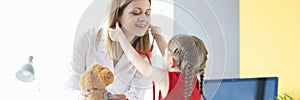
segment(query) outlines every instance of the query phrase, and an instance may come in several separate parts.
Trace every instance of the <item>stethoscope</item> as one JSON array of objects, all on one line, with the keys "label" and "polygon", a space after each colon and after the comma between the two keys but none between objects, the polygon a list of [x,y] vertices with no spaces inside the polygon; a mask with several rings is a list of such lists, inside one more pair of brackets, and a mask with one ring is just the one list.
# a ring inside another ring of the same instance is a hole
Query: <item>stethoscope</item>
[{"label": "stethoscope", "polygon": [[[150,57],[151,52],[152,53],[154,46],[154,42],[155,40],[153,35],[152,38],[153,36],[153,40],[150,48],[147,52],[143,52],[136,49],[135,49],[139,55],[140,54],[146,56],[149,63],[152,64]],[[150,34],[149,33],[149,35],[150,35]]]}]

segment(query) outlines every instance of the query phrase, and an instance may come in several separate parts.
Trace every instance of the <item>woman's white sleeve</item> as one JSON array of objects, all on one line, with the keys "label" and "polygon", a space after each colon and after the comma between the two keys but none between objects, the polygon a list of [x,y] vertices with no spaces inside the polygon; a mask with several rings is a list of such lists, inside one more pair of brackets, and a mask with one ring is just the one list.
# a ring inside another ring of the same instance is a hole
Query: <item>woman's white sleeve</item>
[{"label": "woman's white sleeve", "polygon": [[139,99],[137,92],[136,93],[135,88],[130,87],[129,90],[124,93],[124,95],[125,95],[127,99],[132,100],[139,100],[142,98]]},{"label": "woman's white sleeve", "polygon": [[79,81],[80,83],[80,78],[82,74],[85,70],[86,66],[86,56],[88,52],[89,44],[90,46],[89,41],[91,41],[88,36],[90,31],[89,29],[89,31],[82,35],[80,39],[74,41],[73,48],[72,60],[70,66],[68,66],[68,78],[65,85],[65,93],[67,100],[78,100],[78,98],[81,92],[80,89]]}]

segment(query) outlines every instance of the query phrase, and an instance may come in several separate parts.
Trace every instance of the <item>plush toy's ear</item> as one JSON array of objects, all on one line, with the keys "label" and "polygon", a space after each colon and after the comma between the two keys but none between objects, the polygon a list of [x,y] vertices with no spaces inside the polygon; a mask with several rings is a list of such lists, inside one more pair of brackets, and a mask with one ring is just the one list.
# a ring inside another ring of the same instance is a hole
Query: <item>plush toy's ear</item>
[{"label": "plush toy's ear", "polygon": [[103,81],[105,84],[107,86],[112,83],[114,79],[114,75],[113,74],[107,67],[103,67],[103,68],[100,73],[100,76]]}]

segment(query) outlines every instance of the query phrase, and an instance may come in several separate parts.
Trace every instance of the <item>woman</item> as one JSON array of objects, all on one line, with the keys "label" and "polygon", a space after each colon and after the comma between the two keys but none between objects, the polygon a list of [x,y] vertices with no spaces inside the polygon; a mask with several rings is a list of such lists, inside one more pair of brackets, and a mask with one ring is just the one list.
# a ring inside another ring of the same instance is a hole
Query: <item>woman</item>
[{"label": "woman", "polygon": [[[79,84],[79,80],[81,75],[91,64],[98,63],[109,68],[115,74],[115,79],[113,83],[107,87],[107,90],[113,94],[112,97],[115,97],[119,99],[123,99],[138,100],[144,99],[145,90],[144,88],[152,85],[150,80],[144,77],[136,69],[128,60],[125,56],[118,42],[112,41],[108,34],[109,28],[115,28],[118,21],[120,26],[120,27],[127,39],[135,49],[142,52],[147,52],[150,48],[150,43],[148,31],[149,28],[152,28],[152,31],[155,32],[157,27],[150,27],[151,0],[110,0],[108,11],[107,21],[106,26],[101,29],[96,33],[94,30],[90,30],[83,35],[80,41],[75,41],[74,45],[73,58],[71,69],[72,74],[67,83],[66,91],[67,93],[67,97],[73,100],[77,99],[81,99],[85,98],[81,94]],[[156,40],[158,44],[159,48],[164,48],[165,44],[164,40],[160,34],[156,34],[153,36],[158,37]],[[161,40],[163,43],[159,44]]]}]

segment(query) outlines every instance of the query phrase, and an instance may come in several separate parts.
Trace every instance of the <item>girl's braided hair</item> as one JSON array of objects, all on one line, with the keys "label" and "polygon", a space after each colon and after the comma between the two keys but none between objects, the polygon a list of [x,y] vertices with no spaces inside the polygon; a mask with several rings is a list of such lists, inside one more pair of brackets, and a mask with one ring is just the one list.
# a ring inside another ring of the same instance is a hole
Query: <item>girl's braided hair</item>
[{"label": "girl's braided hair", "polygon": [[186,81],[185,82],[185,100],[190,100],[190,96],[192,91],[192,80],[194,75],[200,74],[200,90],[203,97],[204,97],[203,88],[204,74],[206,66],[207,56],[208,53],[206,48],[202,40],[195,36],[182,34],[180,34],[175,36],[168,42],[167,48],[171,54],[172,55],[174,56],[177,63],[176,67],[178,67],[181,71],[181,72],[185,77]]}]

